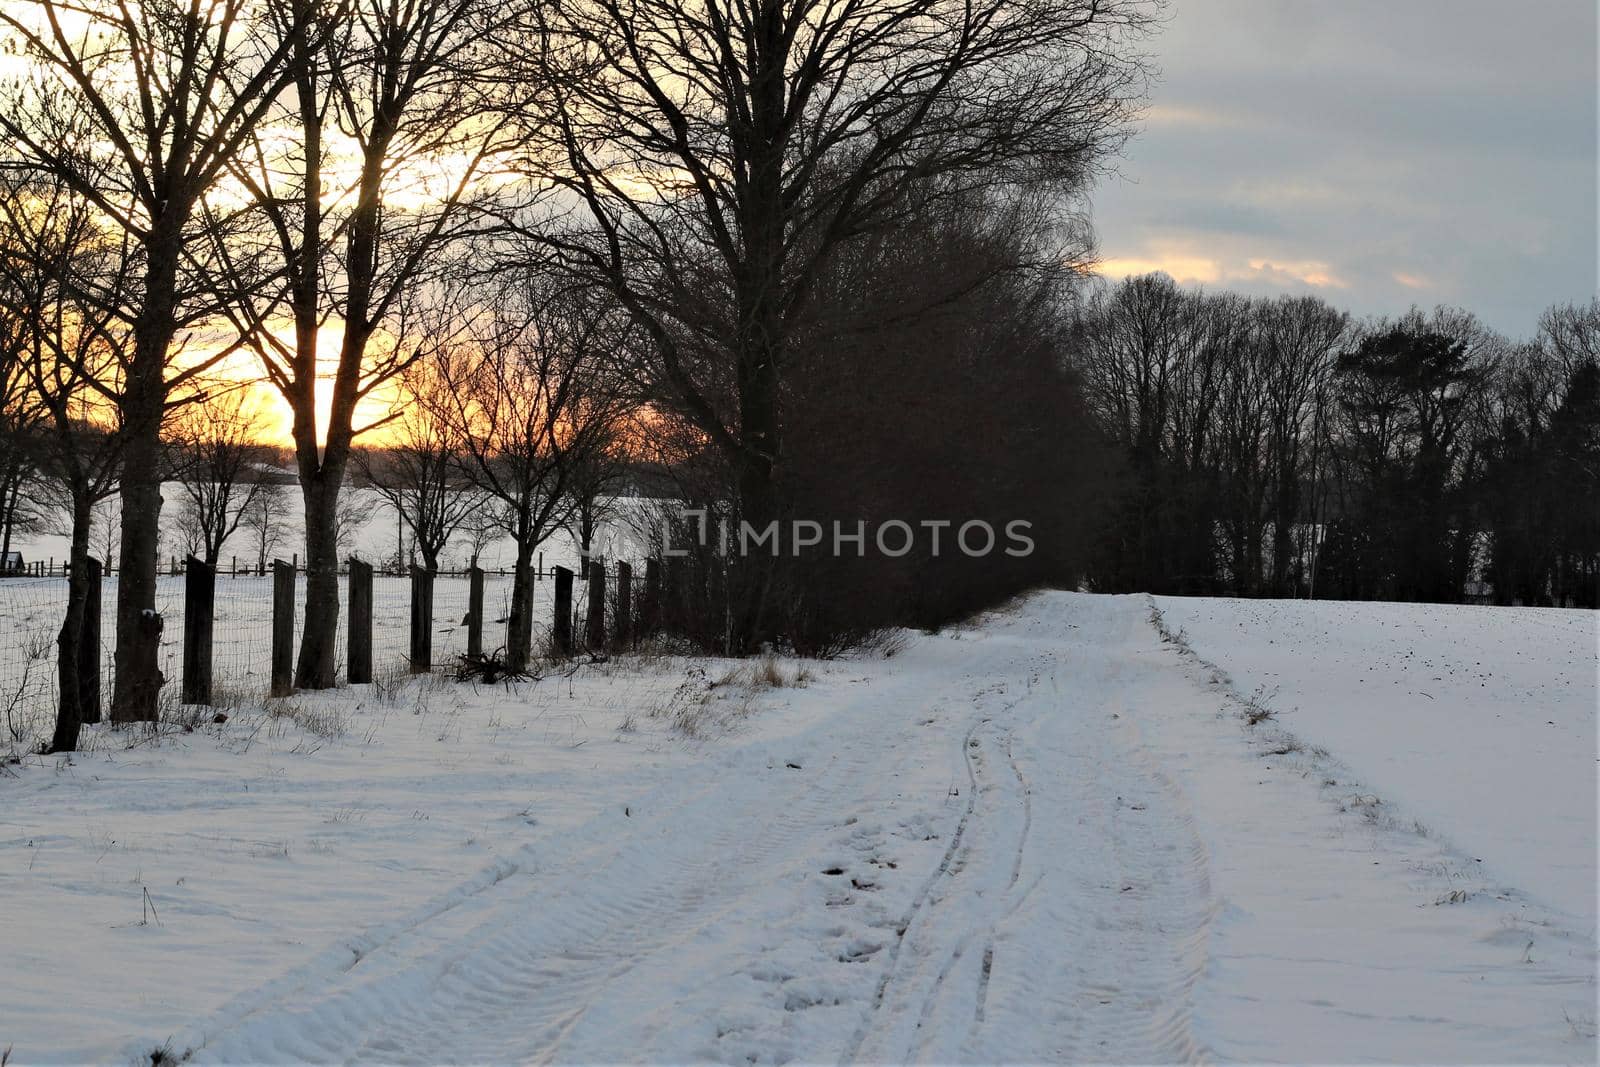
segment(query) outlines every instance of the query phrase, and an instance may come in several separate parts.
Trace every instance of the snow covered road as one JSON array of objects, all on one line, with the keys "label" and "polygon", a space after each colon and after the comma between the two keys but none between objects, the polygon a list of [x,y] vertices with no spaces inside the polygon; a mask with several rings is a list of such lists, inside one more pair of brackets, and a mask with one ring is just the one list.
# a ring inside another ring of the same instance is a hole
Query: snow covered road
[{"label": "snow covered road", "polygon": [[[1222,672],[1173,639],[1148,598],[1042,593],[952,632],[917,638],[894,658],[821,665],[810,688],[766,692],[731,734],[685,746],[632,725],[633,688],[617,694],[619,726],[596,704],[552,734],[549,707],[485,695],[442,728],[418,713],[416,762],[395,738],[413,716],[373,724],[364,769],[367,824],[275,829],[289,839],[388,856],[377,868],[294,862],[309,906],[326,901],[325,922],[348,931],[279,966],[257,965],[248,984],[222,984],[221,948],[197,934],[206,908],[170,887],[160,899],[165,926],[85,933],[115,973],[153,973],[183,994],[125,1030],[119,1042],[61,1047],[51,994],[101,1023],[121,1003],[76,972],[34,970],[35,986],[0,989],[0,1045],[18,1035],[16,1061],[141,1058],[157,1047],[207,1063],[916,1062],[1593,1062],[1596,959],[1592,926],[1544,907],[1541,885],[1501,885],[1328,754],[1301,744],[1272,720],[1248,727]],[[399,848],[427,827],[471,825],[438,794],[454,787],[474,804],[552,813],[547,819],[497,819],[450,857],[441,832],[414,861]],[[339,744],[302,762],[277,751],[256,784],[292,799],[298,778],[339,772]],[[60,789],[22,794],[5,838],[52,820]],[[68,791],[112,803],[151,779],[107,772]],[[379,822],[381,810],[427,807],[434,823]],[[84,901],[109,844],[68,882]],[[475,756],[466,722],[487,720],[490,758]],[[0,937],[27,940],[26,906]],[[11,916],[21,876],[0,875]],[[292,819],[288,806],[230,817]],[[375,894],[387,910],[349,909]],[[30,1013],[11,1013],[27,987]]]},{"label": "snow covered road", "polygon": [[[526,853],[512,871],[330,974],[320,968],[290,993],[235,1005],[192,1037],[204,1062],[586,1062],[630,1059],[748,1061],[1167,1061],[1193,1058],[1188,995],[1199,972],[1213,900],[1205,883],[1204,856],[1176,789],[1143,759],[1134,736],[1100,711],[1130,683],[1129,662],[1080,646],[1063,655],[1057,621],[1020,615],[993,631],[971,631],[906,653],[905,668],[862,683],[822,721],[775,745],[748,745],[711,774],[690,777],[630,806],[625,823],[608,816]],[[1148,634],[1135,603],[1109,621]],[[1096,694],[1095,713],[1075,692]]]},{"label": "snow covered road", "polygon": [[[1049,597],[907,652],[895,671],[862,681],[821,720],[782,742],[744,746],[708,775],[689,775],[637,803],[527,851],[507,873],[338,968],[311,974],[293,991],[235,1005],[192,1036],[205,1062],[840,1062],[1177,1062],[1200,1058],[1467,1061],[1556,1060],[1584,1054],[1583,1034],[1570,1023],[1594,995],[1592,947],[1507,897],[1440,907],[1423,871],[1455,859],[1424,839],[1332,810],[1322,780],[1282,768],[1276,782],[1233,718],[1174,650],[1159,645],[1144,600]],[[1206,836],[1251,858],[1214,889]],[[1187,790],[1218,794],[1198,828]],[[1188,746],[1214,747],[1193,765]]]}]

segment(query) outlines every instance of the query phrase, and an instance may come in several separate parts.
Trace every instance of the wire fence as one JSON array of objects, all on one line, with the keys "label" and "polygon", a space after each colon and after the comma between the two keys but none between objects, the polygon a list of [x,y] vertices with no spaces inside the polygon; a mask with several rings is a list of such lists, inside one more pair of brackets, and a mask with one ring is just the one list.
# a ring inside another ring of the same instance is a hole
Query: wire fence
[{"label": "wire fence", "polygon": [[[0,712],[4,712],[5,741],[18,746],[49,735],[57,702],[59,687],[56,641],[66,609],[68,584],[64,576],[50,577],[8,577],[0,580]],[[99,647],[100,673],[103,679],[111,678],[114,665],[117,580],[113,577],[101,580],[99,592],[102,622]],[[157,610],[163,612],[182,607],[182,580],[161,578],[157,587]],[[164,632],[158,660],[164,673],[170,674],[181,652],[181,629],[174,644],[173,634]]]},{"label": "wire fence", "polygon": [[[27,747],[50,735],[59,693],[56,639],[66,610],[69,582],[59,574],[50,577],[14,576],[0,578],[0,709],[7,747]],[[237,694],[250,700],[264,695],[270,687],[273,613],[273,577],[218,569],[213,588],[212,692]],[[372,660],[375,670],[409,663],[412,582],[408,576],[373,575]],[[435,575],[430,623],[433,666],[448,669],[467,652],[470,580],[465,571]],[[157,581],[157,609],[164,617],[158,664],[175,696],[182,667],[185,602],[185,577],[164,575]],[[487,652],[503,648],[514,580],[509,572],[488,572],[484,578],[483,646]],[[99,650],[102,702],[108,704],[115,667],[117,578],[113,574],[100,581],[101,624]],[[348,592],[343,578],[335,648],[337,678],[345,680],[348,662]],[[534,572],[532,617],[547,622],[553,603],[552,572]],[[304,573],[297,573],[293,647],[298,649],[304,629]]]}]

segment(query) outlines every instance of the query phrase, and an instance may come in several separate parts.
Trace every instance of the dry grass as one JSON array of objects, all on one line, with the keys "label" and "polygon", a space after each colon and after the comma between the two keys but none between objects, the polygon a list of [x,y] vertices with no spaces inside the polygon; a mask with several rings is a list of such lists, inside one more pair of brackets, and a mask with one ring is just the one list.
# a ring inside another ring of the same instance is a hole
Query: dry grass
[{"label": "dry grass", "polygon": [[887,660],[892,658],[910,646],[910,636],[908,631],[897,628],[883,628],[872,631],[859,642],[856,649],[858,653]]},{"label": "dry grass", "polygon": [[1276,716],[1269,703],[1276,694],[1276,689],[1268,691],[1264,685],[1255,690],[1242,704],[1241,716],[1249,726],[1256,726],[1265,721],[1274,720]]},{"label": "dry grass", "polygon": [[398,704],[400,692],[410,680],[412,676],[406,663],[402,661],[393,661],[375,669],[372,676],[371,691],[376,701],[381,705],[394,706]]},{"label": "dry grass", "polygon": [[647,713],[650,718],[664,721],[671,731],[691,740],[706,740],[728,733],[750,715],[757,688],[738,682],[746,668],[738,668],[716,681],[708,679],[703,667],[691,666],[686,670],[684,680],[666,700],[650,708]]},{"label": "dry grass", "polygon": [[291,697],[268,701],[266,709],[270,720],[292,723],[307,733],[322,740],[334,740],[347,736],[348,722],[339,709],[320,702],[306,704]]},{"label": "dry grass", "polygon": [[787,672],[775,655],[764,655],[750,662],[730,668],[709,685],[713,689],[741,689],[751,692],[763,690],[790,688],[805,688],[816,678],[809,668],[801,666]]}]

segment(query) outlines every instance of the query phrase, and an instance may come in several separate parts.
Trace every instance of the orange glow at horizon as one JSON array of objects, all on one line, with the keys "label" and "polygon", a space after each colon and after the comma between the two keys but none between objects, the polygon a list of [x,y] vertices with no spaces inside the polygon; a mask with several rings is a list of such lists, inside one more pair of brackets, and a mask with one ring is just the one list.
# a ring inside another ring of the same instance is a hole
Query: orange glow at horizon
[{"label": "orange glow at horizon", "polygon": [[[283,393],[264,376],[260,360],[254,353],[240,351],[220,364],[208,378],[244,385],[246,394],[246,407],[252,419],[252,436],[258,443],[292,450],[295,446],[293,412]],[[342,332],[340,325],[330,324],[319,332],[319,367],[315,397],[316,434],[319,447],[325,443],[331,415],[333,384]],[[356,429],[383,423],[398,403],[398,382],[391,380],[381,385],[357,404],[353,424]],[[376,425],[374,429],[357,437],[357,445],[384,445],[390,434],[386,425]]]}]

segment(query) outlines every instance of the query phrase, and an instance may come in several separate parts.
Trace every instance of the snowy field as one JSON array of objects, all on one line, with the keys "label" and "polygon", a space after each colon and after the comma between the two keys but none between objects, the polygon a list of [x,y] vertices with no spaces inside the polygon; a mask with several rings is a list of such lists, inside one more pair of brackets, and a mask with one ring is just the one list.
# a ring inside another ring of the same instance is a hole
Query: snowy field
[{"label": "snowy field", "polygon": [[[32,747],[50,735],[56,701],[55,640],[66,607],[67,581],[62,577],[0,578],[0,709],[10,709],[0,741],[0,752]],[[254,565],[249,530],[239,530],[224,547],[217,583],[214,629],[214,682],[221,691],[250,695],[267,691],[270,669],[272,578],[227,573],[236,557],[241,567]],[[378,574],[374,579],[374,668],[402,663],[409,650],[409,579]],[[466,649],[467,581],[444,573],[436,578],[434,596],[434,663],[447,664]],[[350,497],[365,521],[351,533],[351,553],[375,562],[396,555],[396,513],[374,490],[350,489]],[[502,645],[511,589],[510,577],[499,572],[515,565],[514,543],[504,537],[487,545],[479,561],[485,569],[486,649]],[[157,608],[164,614],[161,668],[174,686],[180,676],[184,617],[184,579],[165,575],[158,580]],[[102,690],[110,695],[115,639],[116,577],[108,576],[102,583]],[[287,560],[302,550],[303,508],[297,489],[283,498],[285,536],[272,555]],[[536,562],[577,568],[578,546],[567,530],[556,530],[539,551]],[[69,550],[65,538],[47,534],[18,542],[26,560],[63,560]],[[535,586],[535,628],[548,627],[552,593],[549,581]],[[444,566],[463,570],[471,558],[465,537],[458,537],[445,552]],[[296,642],[303,619],[304,574],[298,576]],[[341,677],[344,670],[344,614],[341,610],[337,652]],[[183,491],[171,483],[164,490],[170,512]],[[179,544],[163,543],[162,558],[184,554]]]},{"label": "snowy field", "polygon": [[429,679],[294,697],[197,731],[150,739],[95,727],[96,751],[69,759],[31,759],[0,777],[0,1045],[19,1063],[146,1062],[157,1048],[212,1063],[669,1062],[1595,1062],[1595,615],[1581,613],[1104,597],[1046,592],[942,635],[908,635],[895,655],[778,665],[780,687],[716,661],[633,656],[505,689]]},{"label": "snowy field", "polygon": [[[341,497],[347,502],[346,552],[372,562],[391,560],[402,547],[409,554],[412,538],[403,528],[396,511],[375,489],[347,487]],[[275,506],[282,525],[281,535],[269,554],[286,560],[303,553],[304,507],[299,485],[287,485]],[[186,491],[179,483],[163,484],[163,537],[159,545],[159,556],[163,561],[186,554],[176,523]],[[18,536],[13,545],[30,562],[53,559],[58,563],[69,556],[70,540],[58,531]],[[242,526],[225,544],[219,564],[226,570],[235,557],[241,567],[254,565],[257,550],[251,529]],[[515,562],[515,544],[509,537],[497,537],[483,547],[479,564],[487,570],[509,570]],[[115,496],[99,506],[91,547],[92,555],[105,552],[104,524],[116,524],[121,507]],[[448,570],[464,569],[471,557],[471,546],[465,534],[457,534],[446,547],[440,566]],[[543,549],[546,566],[563,563],[564,558],[577,556],[571,538],[566,530],[557,530]],[[622,510],[635,506],[632,498],[623,498]]]},{"label": "snowy field", "polygon": [[1395,805],[1500,880],[1520,887],[1592,928],[1596,924],[1596,679],[1600,615],[1589,611],[1398,604],[1160,598],[1159,603],[1169,629],[1182,631],[1195,653],[1225,667],[1235,688],[1266,701],[1280,725],[1302,741],[1332,751],[1386,803]]},{"label": "snowy field", "polygon": [[[66,578],[0,578],[0,709],[7,710],[6,735],[0,738],[0,752],[31,749],[51,735],[56,705],[55,641],[65,607]],[[270,680],[272,577],[217,576],[213,629],[213,691],[221,704],[266,694]],[[376,574],[373,580],[373,662],[375,670],[403,666],[409,654],[410,579]],[[462,576],[442,575],[435,578],[433,606],[433,663],[442,667],[452,664],[467,648],[468,580]],[[158,579],[157,605],[164,618],[160,662],[174,700],[181,674],[184,625],[184,578],[164,576]],[[491,573],[485,577],[485,648],[502,646],[511,593],[511,578]],[[108,701],[114,673],[116,578],[102,582],[101,674],[103,698]],[[552,582],[535,583],[534,606],[537,635],[545,632],[552,609]],[[336,646],[339,676],[345,674],[346,589],[341,587],[341,611]],[[296,606],[296,650],[303,623],[304,575],[299,575]]]}]

